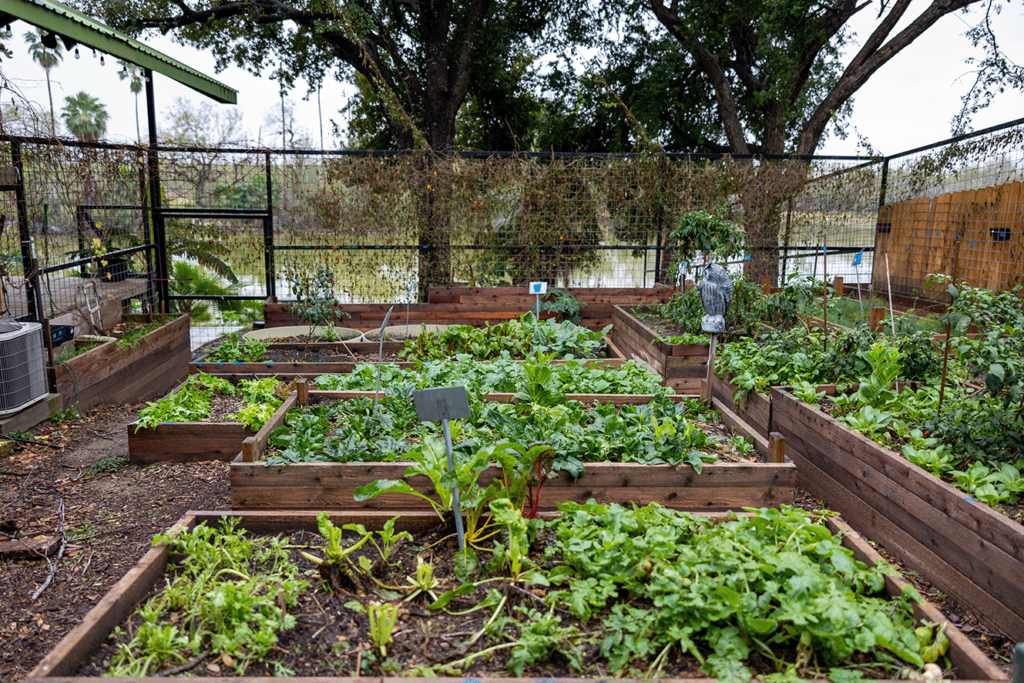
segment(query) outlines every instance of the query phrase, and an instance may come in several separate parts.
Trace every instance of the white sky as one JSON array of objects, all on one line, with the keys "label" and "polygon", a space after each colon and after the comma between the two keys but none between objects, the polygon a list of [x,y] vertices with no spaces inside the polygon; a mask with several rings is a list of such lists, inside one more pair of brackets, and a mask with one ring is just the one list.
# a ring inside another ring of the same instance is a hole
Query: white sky
[{"label": "white sky", "polygon": [[[951,118],[960,110],[960,97],[970,84],[965,58],[979,54],[962,34],[968,26],[960,13],[948,15],[876,73],[854,96],[852,125],[880,151],[889,154],[948,138]],[[65,96],[84,90],[104,102],[110,115],[107,138],[114,141],[135,140],[135,102],[127,81],[118,80],[116,61],[107,58],[105,67],[84,48],[78,61],[67,51],[63,62],[51,72],[57,117]],[[158,35],[144,39],[147,44],[239,90],[238,107],[244,111],[244,125],[255,139],[269,108],[279,108],[278,86],[270,77],[275,65],[268,63],[260,78],[234,67],[216,75],[212,56]],[[0,64],[0,69],[25,96],[48,109],[44,71],[29,58],[22,36],[30,27],[23,22],[13,22],[14,39],[5,42],[16,56]],[[1003,10],[995,22],[1002,49],[1015,63],[1024,64],[1024,8],[1018,3],[1002,3]],[[997,96],[994,103],[973,120],[976,129],[1024,117],[1024,93],[1008,92]],[[305,101],[306,85],[300,82],[288,96],[296,101],[295,119],[317,146],[320,139],[316,94]],[[330,137],[330,117],[342,122],[338,112],[353,88],[330,80],[321,93],[325,146],[337,145]],[[186,96],[198,102],[203,96],[158,74],[155,83],[159,128],[164,112],[175,96]],[[841,141],[832,138],[819,147],[820,154],[856,154],[856,138]],[[860,12],[858,33],[862,39],[868,35],[877,2]],[[147,137],[144,94],[139,96],[139,111],[143,138]],[[927,3],[916,1],[907,16],[916,16]],[[280,140],[270,141],[264,129],[262,136],[267,146],[280,147]],[[9,93],[4,91],[2,101],[9,102]]]}]

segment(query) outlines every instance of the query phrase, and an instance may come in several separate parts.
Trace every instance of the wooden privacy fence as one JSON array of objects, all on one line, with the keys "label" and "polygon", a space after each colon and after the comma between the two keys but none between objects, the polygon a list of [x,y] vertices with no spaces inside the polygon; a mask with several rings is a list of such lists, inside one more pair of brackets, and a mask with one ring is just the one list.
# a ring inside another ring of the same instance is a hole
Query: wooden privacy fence
[{"label": "wooden privacy fence", "polygon": [[927,274],[944,273],[975,286],[992,290],[1005,290],[1024,279],[1024,235],[1024,198],[1021,181],[1001,185],[944,194],[936,197],[915,199],[881,207],[878,216],[876,244],[877,248],[873,278],[874,288],[887,290],[886,255],[888,260],[892,291],[897,294],[938,299],[945,288],[927,287]]}]

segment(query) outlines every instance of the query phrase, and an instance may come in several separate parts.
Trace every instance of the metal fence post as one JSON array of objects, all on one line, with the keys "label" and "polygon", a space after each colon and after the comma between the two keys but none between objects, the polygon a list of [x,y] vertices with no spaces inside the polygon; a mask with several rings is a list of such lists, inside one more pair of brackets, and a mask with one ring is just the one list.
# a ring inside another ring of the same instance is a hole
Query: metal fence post
[{"label": "metal fence post", "polygon": [[666,167],[665,155],[662,155],[659,163],[660,169],[658,186],[659,190],[657,197],[658,204],[657,211],[657,228],[656,247],[655,252],[656,256],[656,260],[654,268],[654,284],[657,285],[661,279],[663,239],[662,231],[663,227],[664,208],[663,189],[663,177]]},{"label": "metal fence post", "polygon": [[25,280],[27,315],[33,321],[39,322],[42,311],[37,269],[32,250],[32,240],[29,225],[25,189],[21,144],[19,140],[11,140],[11,154],[17,177],[15,187],[16,208],[20,239],[23,270]]},{"label": "metal fence post", "polygon": [[274,257],[273,199],[272,194],[272,175],[271,156],[269,150],[265,155],[266,193],[267,197],[266,202],[267,214],[263,222],[265,258],[265,275],[267,298],[276,297],[276,279]]},{"label": "metal fence post", "polygon": [[147,119],[149,130],[149,146],[147,150],[147,159],[151,213],[152,217],[153,238],[156,248],[156,280],[160,299],[169,309],[169,276],[166,233],[163,215],[161,209],[162,205],[160,193],[158,143],[156,125],[156,113],[153,86],[153,71],[147,67],[144,71],[147,106]]},{"label": "metal fence post", "polygon": [[148,199],[145,157],[143,150],[139,148],[138,158],[139,178],[139,192],[142,222],[143,243],[146,247],[145,256],[147,283],[147,305],[150,313],[155,312],[154,289],[154,266],[152,232],[152,215],[150,211]]}]

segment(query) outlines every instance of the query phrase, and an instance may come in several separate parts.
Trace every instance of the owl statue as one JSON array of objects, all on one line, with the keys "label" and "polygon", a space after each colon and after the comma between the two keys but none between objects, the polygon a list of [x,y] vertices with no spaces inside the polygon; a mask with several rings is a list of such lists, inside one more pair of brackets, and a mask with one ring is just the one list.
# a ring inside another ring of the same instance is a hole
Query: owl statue
[{"label": "owl statue", "polygon": [[732,298],[734,285],[726,269],[719,264],[712,264],[704,270],[704,278],[699,284],[700,295],[705,313],[701,321],[703,332],[711,334],[720,334],[725,332],[725,321],[724,316]]}]

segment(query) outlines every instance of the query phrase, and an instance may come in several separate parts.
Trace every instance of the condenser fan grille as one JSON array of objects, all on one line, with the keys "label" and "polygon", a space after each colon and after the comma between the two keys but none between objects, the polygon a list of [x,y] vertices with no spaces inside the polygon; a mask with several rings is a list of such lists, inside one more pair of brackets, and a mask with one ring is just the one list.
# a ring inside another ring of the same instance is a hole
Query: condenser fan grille
[{"label": "condenser fan grille", "polygon": [[42,325],[38,323],[19,323],[8,321],[0,321],[0,416],[14,413],[46,396],[47,392],[43,346]]}]

